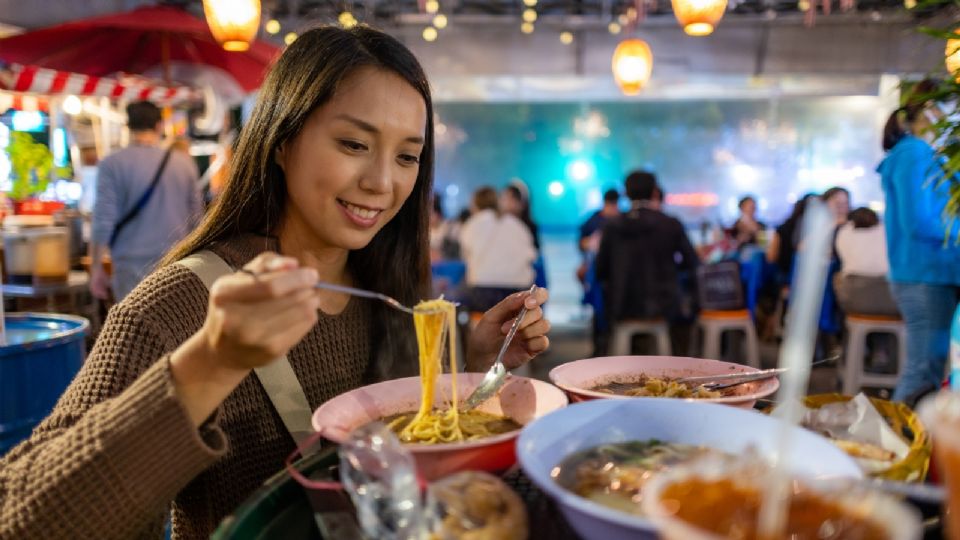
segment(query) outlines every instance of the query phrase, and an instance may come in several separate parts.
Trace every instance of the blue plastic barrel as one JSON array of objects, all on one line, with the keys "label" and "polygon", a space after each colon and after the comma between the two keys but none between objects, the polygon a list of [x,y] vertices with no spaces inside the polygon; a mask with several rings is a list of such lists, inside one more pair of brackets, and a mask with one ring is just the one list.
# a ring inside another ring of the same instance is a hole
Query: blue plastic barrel
[{"label": "blue plastic barrel", "polygon": [[10,313],[5,316],[7,345],[0,347],[0,455],[29,436],[33,428],[50,413],[60,396],[78,372],[85,357],[85,336],[89,328],[89,322],[84,318],[59,314],[37,313]]}]

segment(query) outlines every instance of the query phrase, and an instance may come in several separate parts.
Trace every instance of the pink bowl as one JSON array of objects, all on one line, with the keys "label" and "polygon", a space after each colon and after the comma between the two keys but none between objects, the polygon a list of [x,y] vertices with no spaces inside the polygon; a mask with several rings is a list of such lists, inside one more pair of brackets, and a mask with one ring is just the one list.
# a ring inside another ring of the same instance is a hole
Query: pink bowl
[{"label": "pink bowl", "polygon": [[[340,395],[321,405],[313,414],[312,423],[315,430],[337,443],[342,443],[353,429],[387,416],[414,411],[419,407],[421,388],[419,377],[409,377],[369,385]],[[474,441],[428,445],[409,444],[405,446],[413,453],[420,474],[427,480],[432,480],[463,470],[503,471],[510,467],[516,462],[515,445],[519,430]],[[522,426],[537,418],[567,405],[568,399],[562,391],[550,384],[533,379],[511,375],[498,395],[479,406],[478,410],[511,418]],[[457,373],[458,398],[465,399],[483,378],[484,373]],[[434,406],[441,407],[450,399],[450,374],[444,374],[439,378]]]},{"label": "pink bowl", "polygon": [[[565,391],[573,402],[577,402],[595,399],[632,399],[628,396],[614,395],[595,391],[591,389],[613,382],[630,382],[639,379],[641,374],[653,377],[678,377],[757,372],[757,369],[743,365],[715,360],[666,356],[619,356],[593,358],[575,361],[558,366],[549,373],[550,380]],[[694,399],[693,401],[721,403],[743,408],[752,408],[758,398],[769,396],[779,388],[779,381],[776,377],[748,383],[731,388],[733,395],[717,398]]]}]

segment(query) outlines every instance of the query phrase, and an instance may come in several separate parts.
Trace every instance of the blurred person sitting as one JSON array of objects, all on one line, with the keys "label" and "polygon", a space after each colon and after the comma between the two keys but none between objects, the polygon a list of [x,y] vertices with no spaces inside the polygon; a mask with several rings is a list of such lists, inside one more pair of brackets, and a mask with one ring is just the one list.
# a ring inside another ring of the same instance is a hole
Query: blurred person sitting
[{"label": "blurred person sitting", "polygon": [[679,270],[693,271],[699,263],[697,256],[680,221],[661,212],[663,194],[654,174],[646,171],[633,171],[625,180],[626,193],[631,202],[631,210],[619,217],[610,220],[604,228],[596,263],[597,277],[603,288],[605,306],[609,320],[615,322],[632,319],[672,319],[679,315],[681,300]]},{"label": "blurred person sitting", "polygon": [[444,215],[440,196],[434,192],[432,202],[430,218],[430,240],[429,238],[431,262],[436,262],[446,260],[456,260],[460,258],[460,248],[458,238],[459,232],[452,222],[447,220]]},{"label": "blurred person sitting", "polygon": [[847,223],[849,219],[850,207],[850,194],[847,189],[840,187],[832,187],[824,192],[821,196],[821,199],[827,207],[834,219],[837,227],[841,227]]},{"label": "blurred person sitting", "polygon": [[[168,250],[193,230],[203,213],[203,200],[197,167],[188,153],[171,148],[161,149],[161,113],[157,106],[146,100],[127,105],[128,124],[131,134],[131,145],[104,158],[99,164],[92,224],[91,272],[90,287],[93,296],[107,300],[111,288],[115,300],[120,301],[150,273]],[[108,250],[112,260],[112,278],[107,277],[103,263]]]},{"label": "blurred person sitting", "polygon": [[616,189],[609,189],[604,194],[602,207],[591,215],[579,228],[578,246],[583,256],[582,261],[576,272],[577,279],[582,284],[584,293],[582,303],[593,308],[591,329],[594,350],[593,357],[606,355],[609,327],[603,309],[602,292],[596,281],[594,263],[599,247],[602,236],[602,230],[606,223],[620,215],[619,203],[620,195]]},{"label": "blurred person sitting", "polygon": [[521,221],[527,228],[532,238],[535,248],[539,253],[540,245],[538,228],[531,216],[531,203],[528,186],[519,180],[514,180],[501,191],[499,199],[499,208],[502,213],[513,215]]},{"label": "blurred person sitting", "polygon": [[775,230],[767,248],[766,257],[768,262],[777,266],[777,280],[782,287],[789,287],[791,281],[794,263],[800,239],[803,217],[808,201],[817,196],[809,192],[796,202],[790,216],[779,226]]},{"label": "blurred person sitting", "polygon": [[765,225],[756,219],[757,204],[755,199],[751,196],[746,196],[739,201],[738,206],[740,212],[740,216],[731,228],[730,233],[739,248],[748,245],[755,245],[759,243],[759,236],[765,229]]},{"label": "blurred person sitting", "polygon": [[587,270],[587,266],[592,258],[598,252],[602,230],[605,224],[611,219],[620,216],[619,202],[620,194],[616,189],[608,189],[603,196],[603,206],[589,217],[579,228],[578,245],[579,250],[585,255],[583,264],[577,270],[577,278],[582,283]]},{"label": "blurred person sitting", "polygon": [[839,229],[836,240],[836,250],[841,266],[840,270],[834,277],[834,286],[838,303],[843,311],[849,314],[855,314],[898,317],[899,312],[891,293],[887,276],[889,269],[887,258],[887,245],[885,232],[876,213],[869,208],[861,207],[850,213],[850,221]]},{"label": "blurred person sitting", "polygon": [[471,204],[472,214],[463,226],[460,235],[461,252],[466,265],[466,283],[469,288],[468,310],[479,312],[485,311],[502,300],[504,296],[529,288],[534,281],[533,263],[537,256],[533,238],[526,225],[511,213],[499,211],[496,191],[491,187],[485,186],[475,191]]}]

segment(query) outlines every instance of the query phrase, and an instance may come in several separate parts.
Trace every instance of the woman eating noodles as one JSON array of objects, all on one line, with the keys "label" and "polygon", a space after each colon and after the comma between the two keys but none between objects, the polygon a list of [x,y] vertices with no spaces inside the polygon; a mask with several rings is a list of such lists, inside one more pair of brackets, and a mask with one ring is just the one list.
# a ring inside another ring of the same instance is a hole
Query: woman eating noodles
[{"label": "woman eating noodles", "polygon": [[[123,538],[159,536],[166,511],[171,511],[173,538],[204,538],[263,481],[281,469],[296,443],[259,370],[288,364],[311,410],[332,397],[368,383],[416,373],[417,359],[411,318],[382,304],[313,287],[319,281],[376,290],[411,306],[429,295],[428,222],[434,158],[432,103],[427,79],[413,54],[394,38],[365,26],[347,30],[327,26],[303,33],[280,57],[268,75],[235,152],[229,180],[217,202],[197,230],[169,253],[158,269],[113,309],[83,368],[50,415],[27,440],[0,460],[0,538]],[[509,326],[522,305],[532,308],[505,359],[508,368],[519,366],[547,348],[549,326],[539,306],[547,300],[547,291],[513,294],[485,313],[466,345],[466,370],[482,371],[490,366]],[[208,288],[210,272],[186,263],[204,252],[229,268]]]}]

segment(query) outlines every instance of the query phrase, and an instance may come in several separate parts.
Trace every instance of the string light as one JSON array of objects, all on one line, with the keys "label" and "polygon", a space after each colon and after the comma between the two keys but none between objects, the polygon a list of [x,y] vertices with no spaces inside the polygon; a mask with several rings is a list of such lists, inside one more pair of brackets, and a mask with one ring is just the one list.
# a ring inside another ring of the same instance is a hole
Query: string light
[{"label": "string light", "polygon": [[436,28],[441,29],[446,28],[448,24],[448,20],[446,16],[442,14],[437,14],[433,20],[433,24]]},{"label": "string light", "polygon": [[568,45],[572,43],[574,39],[574,37],[572,33],[568,31],[560,32],[559,38],[562,44]]},{"label": "string light", "polygon": [[270,19],[265,25],[265,31],[272,35],[279,33],[281,29],[281,25],[279,21],[275,19]]},{"label": "string light", "polygon": [[297,33],[293,32],[288,32],[284,37],[284,41],[286,45],[291,45],[298,37]]},{"label": "string light", "polygon": [[727,0],[672,0],[672,5],[675,16],[686,34],[693,36],[705,36],[711,34],[725,13],[727,6]]},{"label": "string light", "polygon": [[356,26],[358,22],[354,15],[348,11],[344,11],[338,16],[338,21],[341,26],[346,29],[350,29]]},{"label": "string light", "polygon": [[620,33],[622,28],[620,24],[616,22],[611,22],[608,26],[608,30],[611,34],[615,35]]},{"label": "string light", "polygon": [[428,26],[423,30],[422,35],[423,39],[428,42],[432,42],[436,40],[438,36],[437,29],[431,26]]},{"label": "string light", "polygon": [[536,10],[532,9],[525,9],[522,14],[522,18],[525,22],[532,23],[536,21],[538,17]]},{"label": "string light", "polygon": [[524,0],[524,4],[529,7],[533,7],[537,5],[537,0]]},{"label": "string light", "polygon": [[521,24],[521,31],[525,34],[529,34],[533,33],[535,28],[533,23],[527,22],[525,22]]},{"label": "string light", "polygon": [[960,39],[951,39],[947,41],[945,49],[945,64],[947,69],[951,76],[955,77],[956,82],[960,82]]},{"label": "string light", "polygon": [[424,8],[427,13],[433,14],[439,12],[439,2],[436,0],[426,0]]}]

